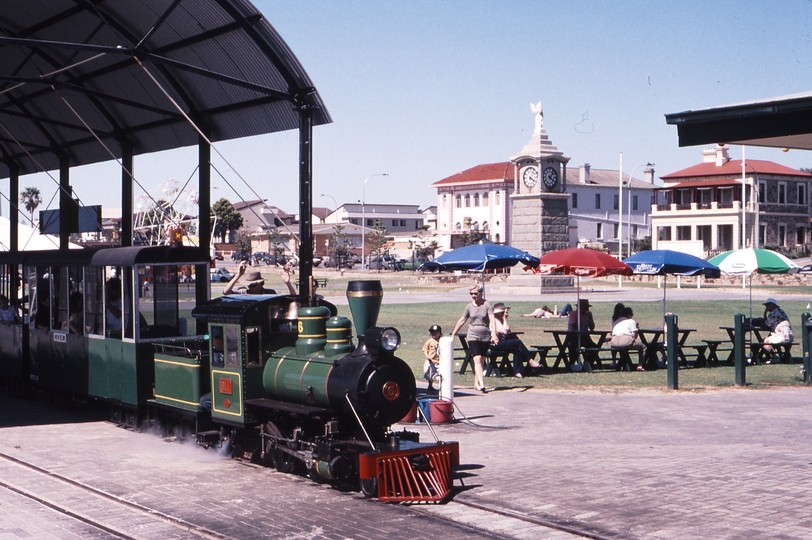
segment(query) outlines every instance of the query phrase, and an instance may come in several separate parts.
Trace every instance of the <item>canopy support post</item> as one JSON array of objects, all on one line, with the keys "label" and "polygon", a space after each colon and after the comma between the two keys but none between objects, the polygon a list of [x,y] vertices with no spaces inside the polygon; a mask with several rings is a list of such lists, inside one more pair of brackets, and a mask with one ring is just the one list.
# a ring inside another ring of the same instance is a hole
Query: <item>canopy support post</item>
[{"label": "canopy support post", "polygon": [[299,118],[299,178],[300,212],[299,281],[299,294],[306,296],[313,303],[315,293],[312,280],[313,266],[312,208],[312,106],[307,102],[309,94],[297,95]]},{"label": "canopy support post", "polygon": [[[199,156],[198,177],[198,225],[199,247],[203,253],[207,254],[212,261],[210,248],[211,244],[211,168],[210,164],[211,156],[211,146],[206,138],[200,135],[198,145]],[[195,283],[195,293],[197,305],[202,305],[210,300],[209,270],[210,264],[198,264],[195,269],[196,276]],[[207,330],[205,321],[197,317],[197,334],[204,334]]]},{"label": "canopy support post", "polygon": [[122,209],[120,235],[120,244],[123,248],[133,246],[133,148],[131,144],[124,142],[121,146],[122,155],[121,162],[122,172],[121,195],[121,205]]}]

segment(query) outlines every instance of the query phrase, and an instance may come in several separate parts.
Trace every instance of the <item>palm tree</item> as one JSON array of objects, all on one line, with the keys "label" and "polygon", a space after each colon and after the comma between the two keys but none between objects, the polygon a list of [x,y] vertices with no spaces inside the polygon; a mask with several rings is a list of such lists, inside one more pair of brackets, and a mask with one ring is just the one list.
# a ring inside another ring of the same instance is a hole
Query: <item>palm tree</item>
[{"label": "palm tree", "polygon": [[36,209],[42,202],[40,191],[37,187],[27,187],[24,191],[20,193],[20,202],[24,204],[24,206],[31,216],[31,223],[34,224],[33,216]]}]

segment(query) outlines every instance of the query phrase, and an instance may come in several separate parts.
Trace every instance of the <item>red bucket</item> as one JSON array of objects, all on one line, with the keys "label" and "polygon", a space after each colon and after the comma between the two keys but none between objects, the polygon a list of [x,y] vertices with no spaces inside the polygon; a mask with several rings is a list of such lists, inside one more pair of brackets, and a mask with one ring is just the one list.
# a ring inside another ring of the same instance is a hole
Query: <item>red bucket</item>
[{"label": "red bucket", "polygon": [[400,422],[403,423],[415,423],[417,419],[417,402],[414,402],[410,410],[403,418]]},{"label": "red bucket", "polygon": [[450,422],[453,418],[453,402],[444,400],[437,400],[429,402],[430,412],[430,418],[432,423],[445,423]]}]

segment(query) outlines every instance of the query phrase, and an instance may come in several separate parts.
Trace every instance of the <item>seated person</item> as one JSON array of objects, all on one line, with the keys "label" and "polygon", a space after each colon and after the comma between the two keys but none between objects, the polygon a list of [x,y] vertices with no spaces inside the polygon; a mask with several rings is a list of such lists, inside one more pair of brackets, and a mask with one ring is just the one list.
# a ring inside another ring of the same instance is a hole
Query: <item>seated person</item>
[{"label": "seated person", "polygon": [[615,320],[612,330],[611,345],[613,347],[637,349],[639,357],[637,370],[644,371],[645,346],[639,341],[638,324],[633,318],[633,308],[626,306],[620,310],[620,317]]},{"label": "seated person", "polygon": [[49,282],[42,280],[36,292],[37,298],[37,304],[35,318],[35,327],[40,330],[46,332],[46,333],[50,331],[50,291]]},{"label": "seated person", "polygon": [[105,290],[106,296],[105,313],[106,327],[107,331],[118,331],[122,330],[122,312],[121,289],[121,280],[117,277],[112,277],[106,283]]},{"label": "seated person", "polygon": [[[537,308],[532,312],[528,314],[522,314],[521,317],[547,318],[554,318],[563,317],[565,314],[560,314],[551,310],[548,306],[545,305],[540,308]],[[566,305],[569,306],[569,304]]]},{"label": "seated person", "polygon": [[430,337],[423,345],[422,350],[425,359],[424,366],[424,377],[428,382],[427,391],[433,391],[433,381],[438,375],[438,367],[440,362],[439,345],[439,339],[443,336],[441,326],[434,324],[429,329]]},{"label": "seated person", "polygon": [[16,308],[10,304],[8,297],[0,294],[0,324],[9,326],[15,323],[19,323],[20,321]]},{"label": "seated person", "polygon": [[[572,364],[576,364],[578,359],[578,347],[585,348],[596,348],[597,346],[588,332],[595,329],[595,324],[592,312],[590,310],[591,305],[588,300],[584,298],[580,299],[578,309],[569,312],[568,319],[568,332],[575,332],[568,337],[568,346],[570,359]],[[591,361],[597,361],[598,357],[597,353],[591,352],[589,355]]]},{"label": "seated person", "polygon": [[778,305],[774,298],[768,298],[765,304],[765,311],[764,315],[765,323],[771,330],[771,334],[764,339],[763,346],[764,350],[771,355],[771,360],[767,363],[780,363],[781,359],[775,352],[773,345],[793,343],[794,335],[787,315]]},{"label": "seated person", "polygon": [[524,365],[525,360],[531,368],[538,368],[540,365],[532,359],[534,354],[529,351],[520,339],[516,335],[511,333],[508,321],[508,311],[511,308],[500,302],[493,305],[494,315],[494,321],[495,329],[498,341],[491,344],[491,349],[498,351],[506,351],[513,354],[513,366],[514,376],[519,378],[523,377]]},{"label": "seated person", "polygon": [[83,305],[83,296],[81,292],[75,291],[69,296],[69,330],[78,337],[82,336],[84,328]]}]

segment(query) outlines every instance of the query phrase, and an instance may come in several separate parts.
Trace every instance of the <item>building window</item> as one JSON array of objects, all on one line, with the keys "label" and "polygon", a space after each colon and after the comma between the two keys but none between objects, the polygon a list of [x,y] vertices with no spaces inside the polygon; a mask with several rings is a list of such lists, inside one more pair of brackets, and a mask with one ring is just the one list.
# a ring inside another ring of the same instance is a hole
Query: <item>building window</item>
[{"label": "building window", "polygon": [[443,195],[442,200],[442,208],[445,209],[447,208],[447,195]]},{"label": "building window", "polygon": [[806,185],[800,182],[797,186],[797,204],[802,205],[806,205],[807,201],[806,192]]},{"label": "building window", "polygon": [[632,210],[634,211],[638,211],[638,197],[637,195],[633,195],[632,200]]},{"label": "building window", "polygon": [[407,220],[403,219],[401,220],[400,221],[400,226],[402,227],[406,227],[406,221]]},{"label": "building window", "polygon": [[502,203],[500,202],[501,196],[500,198],[501,192],[499,191],[498,190],[495,194],[495,205],[499,206]]},{"label": "building window", "polygon": [[359,225],[361,220],[358,218],[351,218],[350,217],[349,222],[354,225]]},{"label": "building window", "polygon": [[766,182],[759,182],[759,202],[766,203],[767,201],[767,197]]},{"label": "building window", "polygon": [[796,228],[796,245],[800,246],[804,244],[805,242],[805,228],[802,226],[800,226]]},{"label": "building window", "polygon": [[460,208],[462,207],[461,202],[461,197],[462,196],[458,195],[456,197],[456,208]]},{"label": "building window", "polygon": [[422,219],[420,220],[415,220],[415,230],[418,230],[422,228],[423,226],[423,221]]},{"label": "building window", "polygon": [[[785,182],[778,182],[778,204],[786,204],[786,192],[787,186]],[[779,245],[784,245],[783,243]]]},{"label": "building window", "polygon": [[601,223],[597,223],[596,228],[596,238],[598,239],[602,239],[603,237],[603,224]]},{"label": "building window", "polygon": [[657,236],[658,240],[663,241],[670,241],[672,236],[671,227],[668,226],[664,227],[657,227]]},{"label": "building window", "polygon": [[475,207],[479,207],[480,205],[480,197],[478,193],[474,194],[474,205]]},{"label": "building window", "polygon": [[366,219],[366,227],[373,227],[374,225],[374,219]]},{"label": "building window", "polygon": [[614,194],[613,197],[613,210],[618,210],[619,208],[619,196],[618,194]]},{"label": "building window", "polygon": [[786,246],[786,225],[784,224],[779,224],[778,227],[778,245],[781,246]]},{"label": "building window", "polygon": [[487,221],[484,221],[482,227],[482,229],[486,231],[489,230],[489,225]]},{"label": "building window", "polygon": [[458,221],[455,225],[455,229],[457,230],[461,230],[461,223],[459,222]]},{"label": "building window", "polygon": [[488,206],[489,204],[489,194],[490,193],[486,192],[482,195],[482,205],[484,206]]},{"label": "building window", "polygon": [[722,208],[732,208],[733,202],[733,188],[719,188],[717,195],[717,207]]},{"label": "building window", "polygon": [[676,241],[685,241],[692,240],[691,233],[691,226],[677,226],[677,236]]},{"label": "building window", "polygon": [[471,199],[470,194],[466,194],[465,197],[465,207],[468,208],[471,206]]},{"label": "building window", "polygon": [[601,207],[601,198],[599,193],[596,193],[595,196],[595,209],[600,209]]},{"label": "building window", "polygon": [[619,230],[619,224],[615,223],[617,224],[613,224],[613,238],[618,238]]},{"label": "building window", "polygon": [[577,209],[578,205],[578,194],[576,193],[572,193],[572,199],[571,197],[572,203],[572,207],[573,209]]},{"label": "building window", "polygon": [[763,246],[765,244],[766,230],[766,225],[761,224],[760,226],[759,224],[758,235],[758,241],[760,246]]},{"label": "building window", "polygon": [[393,220],[392,221],[392,227],[398,227],[399,220],[395,219]]},{"label": "building window", "polygon": [[639,230],[638,229],[638,225],[633,225],[632,230],[633,239],[638,237]]}]

